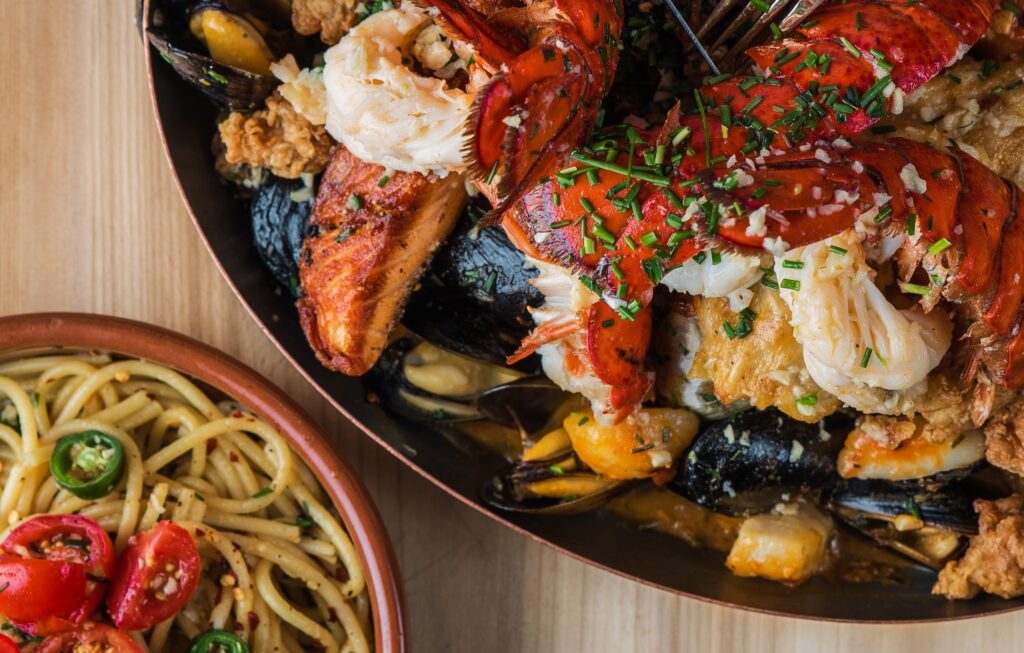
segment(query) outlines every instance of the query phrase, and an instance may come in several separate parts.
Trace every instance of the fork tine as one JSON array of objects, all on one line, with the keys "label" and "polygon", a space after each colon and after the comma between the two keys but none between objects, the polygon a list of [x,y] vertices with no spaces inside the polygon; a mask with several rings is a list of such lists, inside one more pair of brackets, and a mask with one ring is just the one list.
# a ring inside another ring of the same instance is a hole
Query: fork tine
[{"label": "fork tine", "polygon": [[726,55],[724,59],[729,60],[739,53],[745,50],[750,43],[762,32],[789,3],[790,0],[775,0],[769,8],[769,11],[762,14],[755,23],[733,46]]},{"label": "fork tine", "polygon": [[780,22],[780,28],[784,31],[789,31],[796,28],[811,13],[823,4],[824,0],[799,0],[784,18]]},{"label": "fork tine", "polygon": [[701,26],[697,33],[697,37],[702,39],[724,18],[727,13],[743,0],[721,0]]},{"label": "fork tine", "polygon": [[688,23],[673,0],[665,0],[673,15],[683,29],[693,45],[698,51],[708,65],[714,76],[719,76],[721,72],[713,59],[704,47],[699,38],[693,31]]},{"label": "fork tine", "polygon": [[713,43],[710,49],[714,50],[719,47],[742,25],[753,18],[755,13],[760,13],[758,9],[748,4],[743,9],[737,18],[731,21],[719,35]]}]

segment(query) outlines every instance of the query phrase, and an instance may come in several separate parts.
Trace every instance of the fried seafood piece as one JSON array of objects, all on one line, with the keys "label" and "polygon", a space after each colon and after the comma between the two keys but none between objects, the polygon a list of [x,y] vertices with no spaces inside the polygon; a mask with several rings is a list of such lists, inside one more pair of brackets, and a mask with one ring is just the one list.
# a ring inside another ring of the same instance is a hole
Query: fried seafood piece
[{"label": "fried seafood piece", "polygon": [[375,363],[400,317],[407,298],[437,247],[449,234],[466,202],[464,179],[458,174],[443,178],[415,173],[393,173],[385,180],[385,168],[362,162],[340,145],[334,148],[309,221],[315,233],[304,241],[299,271],[302,296],[297,303],[302,327],[317,356],[326,367],[350,375],[365,374]]},{"label": "fried seafood piece", "polygon": [[903,117],[931,124],[934,129],[923,127],[909,128],[908,137],[936,142],[944,142],[943,134],[978,152],[979,158],[994,171],[1020,185],[1024,185],[1024,86],[1020,83],[1024,76],[1024,62],[1012,60],[997,63],[965,58],[947,71],[926,84],[908,98]]},{"label": "fried seafood piece", "polygon": [[291,103],[276,93],[267,98],[265,108],[250,114],[232,112],[219,126],[219,137],[225,148],[224,157],[229,164],[243,164],[256,168],[265,168],[278,177],[295,179],[304,173],[317,174],[323,170],[327,163],[334,143],[323,126],[313,124],[294,109]]},{"label": "fried seafood piece", "polygon": [[[751,320],[731,311],[728,299],[695,297],[694,306],[701,335],[701,345],[694,358],[690,373],[693,377],[711,380],[718,400],[726,404],[743,399],[762,410],[773,406],[797,420],[814,424],[840,408],[840,401],[817,385],[810,377],[804,363],[803,350],[793,334],[790,311],[778,293],[760,285],[756,285],[749,309],[756,316]],[[737,324],[746,318],[751,331],[744,337],[731,337],[724,325],[729,323],[735,335]]]},{"label": "fried seafood piece", "polygon": [[348,30],[356,23],[357,17],[356,7],[358,3],[354,0],[292,0],[292,25],[299,34],[308,35],[319,33],[322,41],[329,45],[336,44]]},{"label": "fried seafood piece", "polygon": [[986,459],[995,466],[1024,477],[1024,400],[1016,399],[995,410],[983,429],[985,437]]},{"label": "fried seafood piece", "polygon": [[1006,599],[1024,595],[1024,496],[1015,494],[995,501],[975,500],[974,506],[979,515],[979,534],[971,539],[969,547],[961,559],[949,562],[940,572],[931,593],[953,599],[970,599],[983,591]]}]

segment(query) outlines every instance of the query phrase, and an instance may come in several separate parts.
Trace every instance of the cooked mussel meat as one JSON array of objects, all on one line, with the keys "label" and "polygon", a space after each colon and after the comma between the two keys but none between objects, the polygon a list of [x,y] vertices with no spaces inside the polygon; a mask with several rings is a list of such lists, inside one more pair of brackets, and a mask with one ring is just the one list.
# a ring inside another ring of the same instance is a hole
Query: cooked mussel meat
[{"label": "cooked mussel meat", "polygon": [[554,417],[571,396],[543,377],[531,376],[517,370],[471,359],[439,348],[426,341],[403,338],[390,345],[368,377],[371,387],[390,409],[408,418],[441,421],[456,421],[486,419],[530,433],[538,431]]},{"label": "cooked mussel meat", "polygon": [[276,58],[265,38],[267,26],[251,14],[234,8],[225,3],[208,0],[191,3],[169,1],[154,4],[148,37],[163,59],[172,65],[178,74],[223,108],[244,111],[258,108],[280,82],[270,73],[270,65]]},{"label": "cooked mussel meat", "polygon": [[402,323],[418,335],[443,348],[469,357],[502,365],[517,348],[533,326],[528,307],[541,305],[543,297],[529,282],[538,272],[527,267],[524,257],[512,244],[500,228],[481,228],[477,223],[480,213],[480,205],[473,205],[438,252],[422,282],[422,286],[409,300]]},{"label": "cooked mussel meat", "polygon": [[961,551],[968,537],[978,533],[978,523],[973,507],[973,496],[968,487],[961,483],[927,488],[918,483],[852,479],[842,482],[829,492],[828,507],[846,523],[875,541],[893,549],[921,563],[937,569]]},{"label": "cooked mussel meat", "polygon": [[303,239],[308,235],[308,217],[312,208],[312,178],[307,174],[303,180],[289,180],[271,177],[258,188],[252,200],[250,210],[254,242],[261,258],[276,279],[294,295],[298,293],[298,267]]},{"label": "cooked mussel meat", "polygon": [[628,481],[611,479],[597,474],[586,468],[573,453],[569,434],[562,427],[549,432],[524,450],[522,460],[514,465],[508,473],[495,479],[483,489],[484,499],[492,506],[509,511],[548,514],[571,514],[589,511],[600,507],[616,494],[628,487]]},{"label": "cooked mussel meat", "polygon": [[820,489],[835,478],[834,456],[838,438],[832,439],[825,427],[796,421],[774,410],[762,411],[753,410],[738,414],[726,420],[709,424],[697,437],[684,457],[681,472],[672,484],[674,489],[697,503],[718,512],[733,515],[747,515],[766,511],[777,503]]}]

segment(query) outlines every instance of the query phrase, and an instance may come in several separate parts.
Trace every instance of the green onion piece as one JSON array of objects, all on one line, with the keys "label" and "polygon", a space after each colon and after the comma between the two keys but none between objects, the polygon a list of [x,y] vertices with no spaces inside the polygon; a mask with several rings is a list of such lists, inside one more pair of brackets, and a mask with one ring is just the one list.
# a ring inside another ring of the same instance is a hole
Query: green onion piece
[{"label": "green onion piece", "polygon": [[952,244],[948,239],[942,238],[931,245],[928,250],[928,253],[932,255],[936,255],[944,251],[949,248]]},{"label": "green onion piece", "polygon": [[931,291],[931,287],[918,284],[908,283],[900,283],[899,285],[901,290],[905,293],[923,296],[928,295]]}]

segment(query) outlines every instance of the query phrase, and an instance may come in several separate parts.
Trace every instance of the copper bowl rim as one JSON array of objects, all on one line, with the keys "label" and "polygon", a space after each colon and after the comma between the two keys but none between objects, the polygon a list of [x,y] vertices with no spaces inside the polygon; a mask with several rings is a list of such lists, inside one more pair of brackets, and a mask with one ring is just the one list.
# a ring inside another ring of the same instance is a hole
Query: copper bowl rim
[{"label": "copper bowl rim", "polygon": [[144,53],[153,116],[172,177],[198,235],[227,284],[250,316],[267,337],[290,363],[317,391],[321,396],[372,440],[414,472],[464,505],[531,540],[580,562],[644,586],[711,605],[771,616],[808,621],[863,625],[899,625],[952,622],[983,618],[1024,610],[1024,604],[989,610],[980,613],[906,619],[866,618],[808,615],[749,605],[663,585],[598,561],[535,533],[462,494],[422,467],[403,451],[393,446],[355,416],[318,382],[271,331],[244,295],[216,253],[191,203],[173,159],[158,101],[153,65],[153,49],[146,38],[151,0],[139,0],[137,19]]},{"label": "copper bowl rim", "polygon": [[258,372],[221,351],[192,338],[158,326],[111,316],[81,313],[38,313],[0,317],[0,354],[38,347],[58,346],[96,350],[145,359],[168,366],[237,400],[276,428],[292,447],[308,464],[328,493],[363,561],[373,616],[376,652],[410,651],[400,571],[386,528],[370,495],[350,464],[335,453],[322,429],[304,409]]}]

